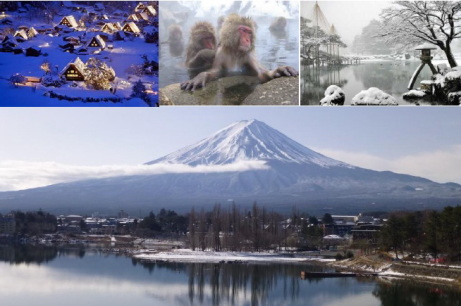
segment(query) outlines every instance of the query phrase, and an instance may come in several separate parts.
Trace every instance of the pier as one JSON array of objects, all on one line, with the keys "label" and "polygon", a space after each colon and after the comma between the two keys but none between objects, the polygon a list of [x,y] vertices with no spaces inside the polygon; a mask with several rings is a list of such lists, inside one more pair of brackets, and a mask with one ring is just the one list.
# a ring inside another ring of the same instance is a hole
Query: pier
[{"label": "pier", "polygon": [[378,274],[379,273],[365,272],[361,273],[345,272],[317,272],[301,271],[301,279],[318,278],[332,278],[353,277],[368,277],[377,276]]}]

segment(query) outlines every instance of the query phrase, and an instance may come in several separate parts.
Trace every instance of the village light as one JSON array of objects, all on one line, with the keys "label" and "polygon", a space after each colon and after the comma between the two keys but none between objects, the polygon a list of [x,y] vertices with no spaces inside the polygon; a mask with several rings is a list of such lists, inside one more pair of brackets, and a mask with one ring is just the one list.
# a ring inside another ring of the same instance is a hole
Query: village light
[{"label": "village light", "polygon": [[409,83],[408,89],[411,90],[413,87],[416,80],[416,79],[423,68],[426,64],[429,66],[433,74],[437,74],[437,71],[433,65],[431,61],[432,59],[431,50],[435,50],[437,49],[434,45],[427,43],[424,44],[419,46],[414,49],[417,50],[421,50],[420,58],[421,62],[420,66],[417,69],[413,75]]}]

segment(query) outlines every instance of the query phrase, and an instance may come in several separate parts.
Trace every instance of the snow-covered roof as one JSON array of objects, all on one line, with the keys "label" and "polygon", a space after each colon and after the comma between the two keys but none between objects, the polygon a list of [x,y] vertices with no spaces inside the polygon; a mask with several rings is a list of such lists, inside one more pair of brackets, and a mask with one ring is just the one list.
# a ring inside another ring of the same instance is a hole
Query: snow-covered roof
[{"label": "snow-covered roof", "polygon": [[157,14],[157,13],[154,7],[150,5],[144,8],[143,13],[146,13],[150,15],[151,16],[155,17]]},{"label": "snow-covered roof", "polygon": [[6,35],[2,41],[2,44],[7,42],[15,45],[19,44],[19,43],[14,36],[7,34],[9,35]]},{"label": "snow-covered roof", "polygon": [[87,47],[91,47],[104,48],[106,47],[106,43],[105,42],[101,37],[102,36],[97,35],[92,38],[91,38],[87,44]]},{"label": "snow-covered roof", "polygon": [[73,62],[69,62],[64,68],[61,73],[62,74],[63,74],[67,71],[69,67],[73,65],[79,72],[83,75],[85,67],[85,63],[84,65],[83,60],[82,62],[78,56]]},{"label": "snow-covered roof", "polygon": [[140,33],[140,30],[137,25],[133,22],[128,22],[130,23],[127,23],[123,26],[122,30],[128,32],[136,33]]},{"label": "snow-covered roof", "polygon": [[139,21],[145,21],[149,20],[149,17],[147,13],[133,13],[127,18],[128,20]]},{"label": "snow-covered roof", "polygon": [[37,34],[38,36],[38,32],[34,27],[30,27],[27,34],[28,34],[29,38],[35,37]]},{"label": "snow-covered roof", "polygon": [[143,10],[146,6],[143,2],[139,2],[137,6],[135,7],[135,11]]},{"label": "snow-covered roof", "polygon": [[414,49],[417,50],[429,49],[434,50],[438,48],[434,45],[430,43],[425,43],[423,44],[418,46]]},{"label": "snow-covered roof", "polygon": [[138,19],[141,21],[145,20],[149,20],[149,16],[148,13],[144,12],[140,12],[142,13],[137,13]]},{"label": "snow-covered roof", "polygon": [[132,13],[134,14],[129,15],[128,19],[127,17],[128,20],[139,21],[139,19],[136,13]]},{"label": "snow-covered roof", "polygon": [[78,27],[78,24],[74,16],[70,15],[62,18],[61,23],[60,21],[59,25],[65,25],[69,27],[76,28]]},{"label": "snow-covered roof", "polygon": [[27,40],[29,38],[25,30],[18,30],[20,31],[16,31],[14,35],[16,37],[23,38],[21,39]]},{"label": "snow-covered roof", "polygon": [[112,23],[106,23],[102,26],[101,30],[103,31],[107,31],[112,32],[116,30],[116,29]]}]

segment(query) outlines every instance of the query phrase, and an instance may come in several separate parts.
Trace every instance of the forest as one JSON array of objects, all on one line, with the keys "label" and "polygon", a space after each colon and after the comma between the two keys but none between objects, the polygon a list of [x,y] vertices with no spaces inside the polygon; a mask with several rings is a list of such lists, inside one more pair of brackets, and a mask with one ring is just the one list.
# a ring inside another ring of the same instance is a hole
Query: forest
[{"label": "forest", "polygon": [[[147,216],[130,223],[118,223],[113,234],[129,234],[143,238],[175,239],[184,240],[187,246],[193,250],[234,251],[250,251],[255,252],[275,250],[284,251],[320,250],[331,245],[323,239],[327,234],[337,230],[333,215],[326,213],[320,218],[299,211],[294,208],[290,216],[267,210],[255,203],[251,208],[242,208],[234,204],[224,207],[217,203],[210,211],[192,209],[189,213],[182,215],[171,210],[161,209],[156,215],[152,212]],[[339,246],[338,250],[343,250],[345,255],[349,250],[360,250],[364,252],[390,252],[395,258],[430,259],[439,262],[461,262],[461,206],[447,206],[441,211],[429,210],[419,211],[371,212],[363,214],[381,220],[376,239],[355,239],[351,233],[346,234]],[[14,218],[16,223],[15,237],[57,233],[62,220],[41,210],[36,212],[25,212],[17,211],[0,218]],[[84,217],[80,223],[83,232],[86,228]]]}]

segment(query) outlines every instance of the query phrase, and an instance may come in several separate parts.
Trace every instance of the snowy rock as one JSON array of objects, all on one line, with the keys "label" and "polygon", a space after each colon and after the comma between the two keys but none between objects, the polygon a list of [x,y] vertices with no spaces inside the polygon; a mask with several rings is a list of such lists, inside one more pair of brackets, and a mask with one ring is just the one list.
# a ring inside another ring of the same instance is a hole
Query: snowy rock
[{"label": "snowy rock", "polygon": [[418,90],[410,90],[410,91],[404,94],[403,95],[403,99],[407,100],[420,99],[427,95],[425,92]]},{"label": "snowy rock", "polygon": [[374,87],[372,87],[367,90],[363,90],[352,98],[351,105],[398,105],[398,104],[395,98],[379,89]]},{"label": "snowy rock", "polygon": [[451,105],[460,105],[461,99],[461,91],[457,91],[459,92],[452,92],[448,94],[448,103]]},{"label": "snowy rock", "polygon": [[325,91],[324,95],[326,96],[320,101],[320,105],[324,106],[339,105],[344,105],[345,97],[344,91],[339,87],[335,85],[330,85]]}]

